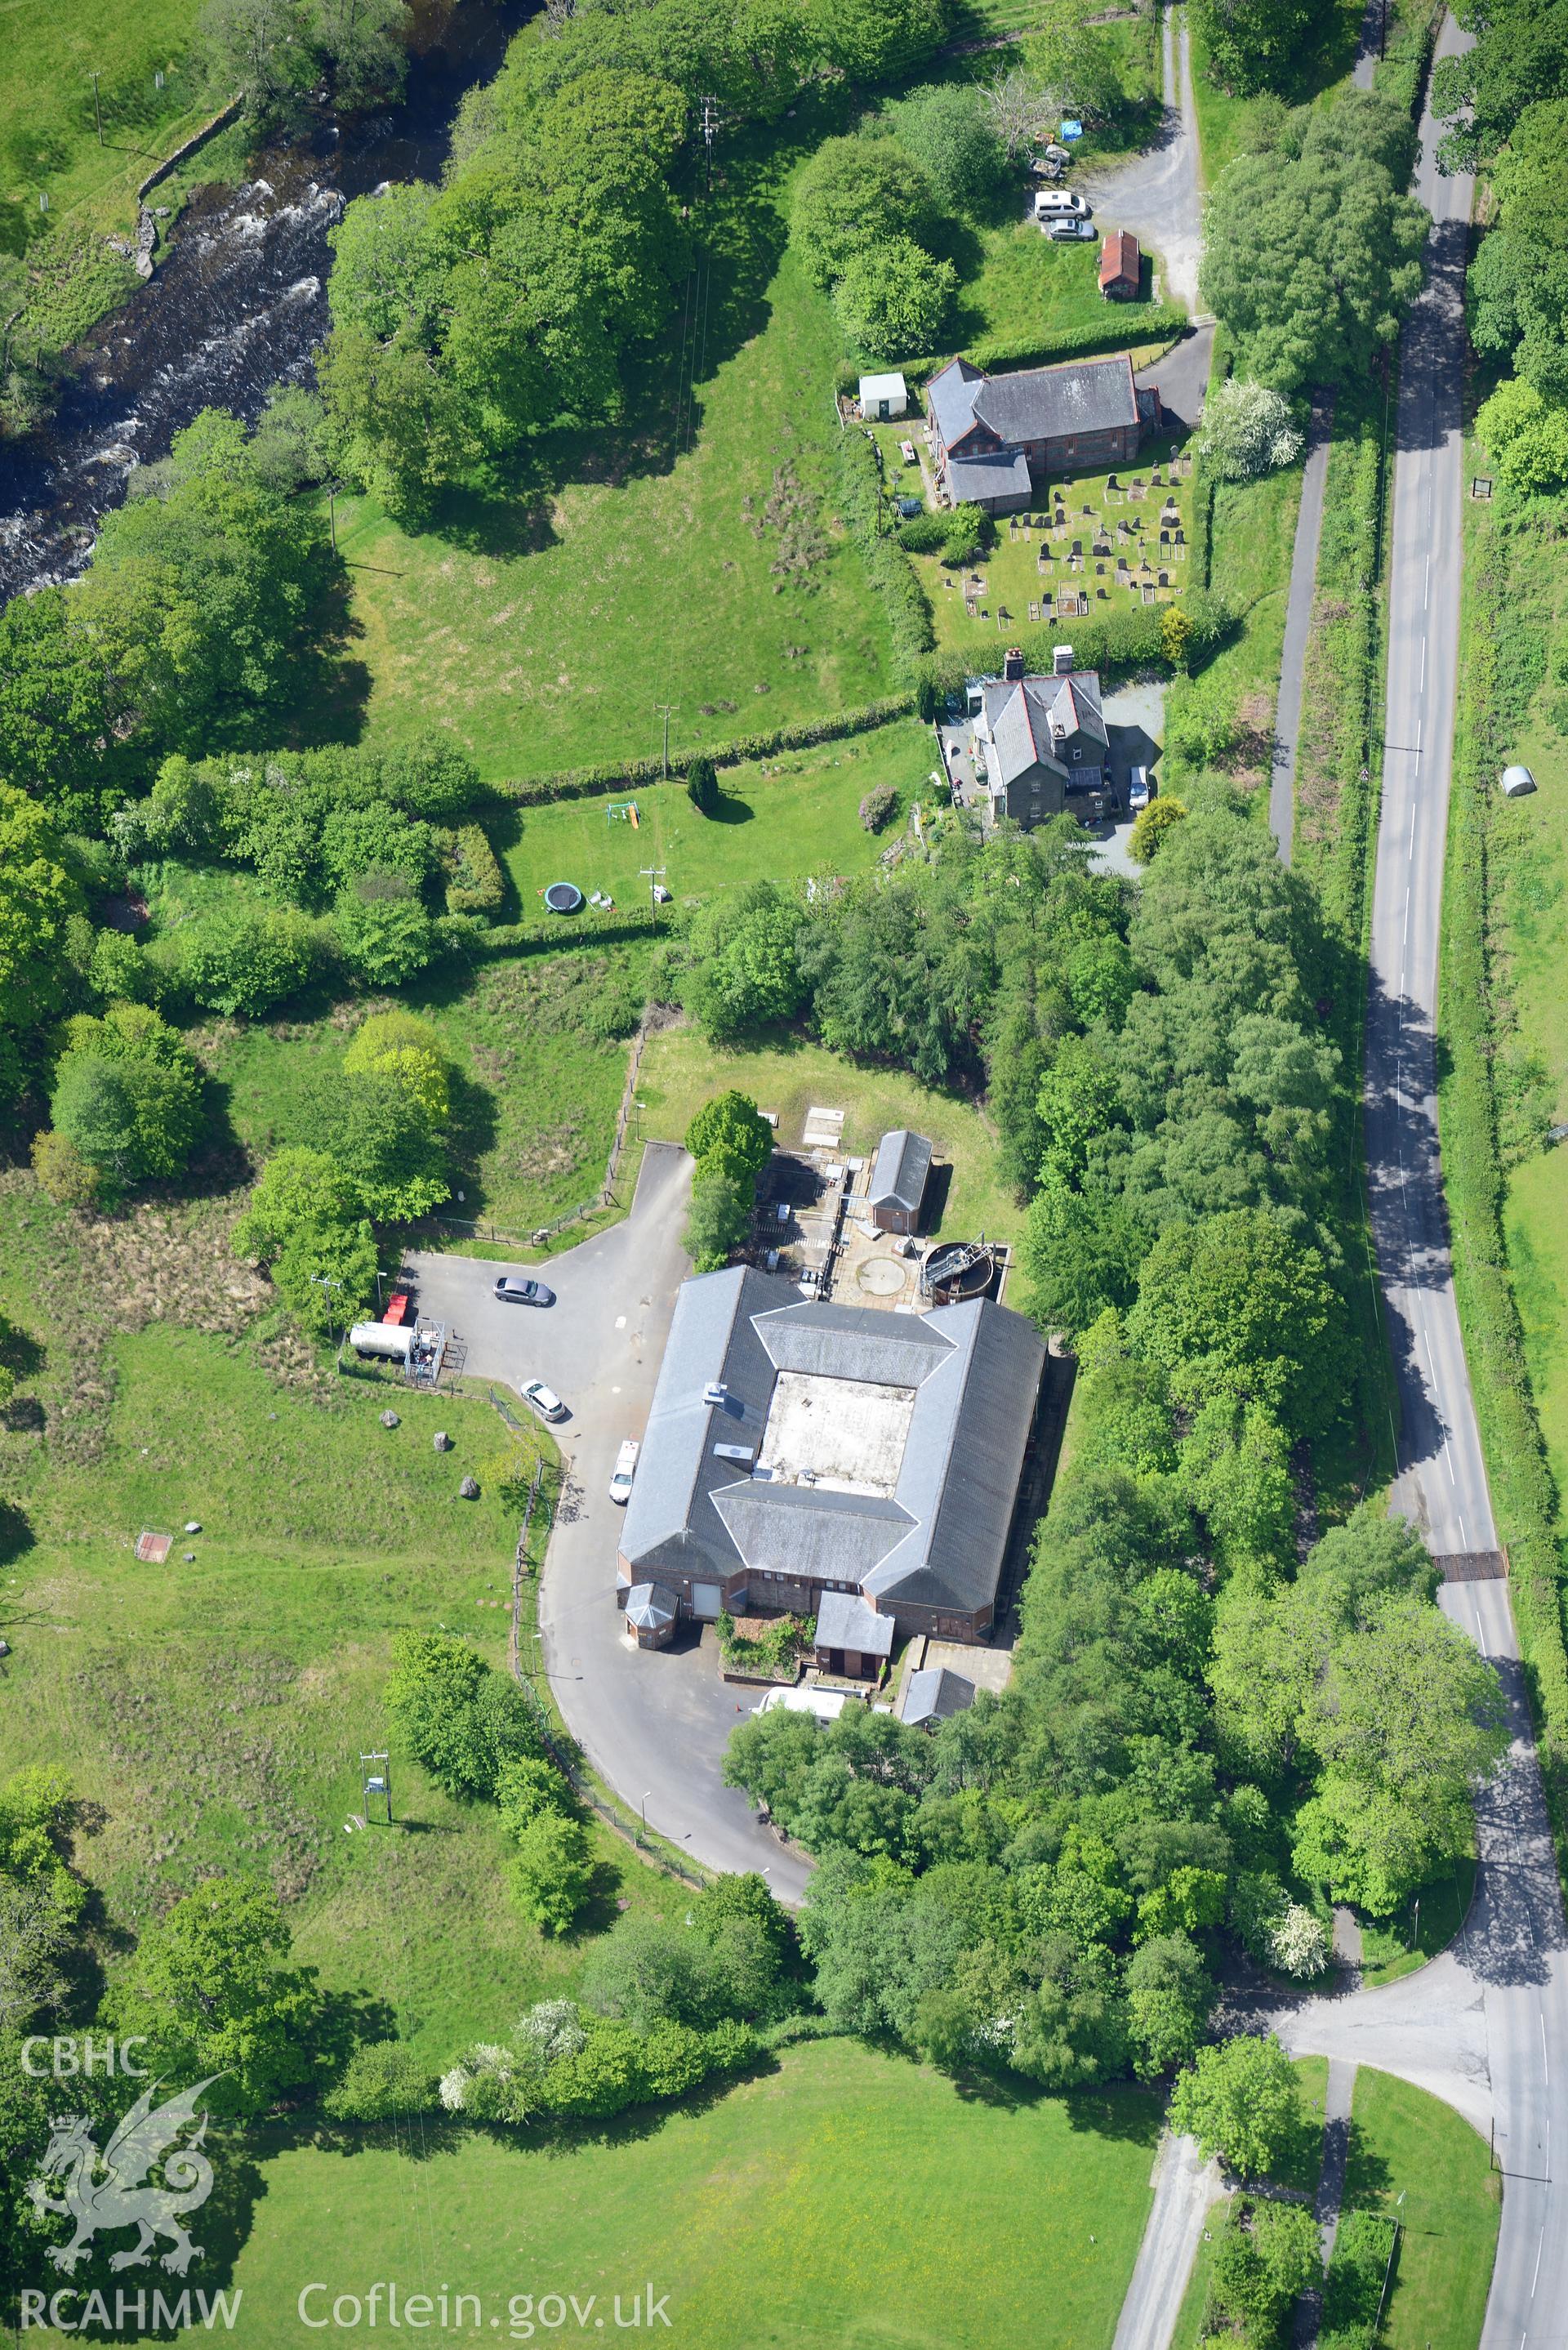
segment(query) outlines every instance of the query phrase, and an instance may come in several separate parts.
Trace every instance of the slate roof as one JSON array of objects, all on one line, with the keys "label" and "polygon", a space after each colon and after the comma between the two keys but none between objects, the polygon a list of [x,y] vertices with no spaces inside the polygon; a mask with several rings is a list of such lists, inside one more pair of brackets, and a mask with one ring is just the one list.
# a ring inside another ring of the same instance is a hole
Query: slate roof
[{"label": "slate roof", "polygon": [[1137,426],[1138,412],[1130,357],[1125,355],[989,378],[972,395],[972,413],[1008,444],[1089,433],[1120,426]]},{"label": "slate roof", "polygon": [[928,1182],[934,1149],[929,1139],[903,1128],[886,1133],[880,1139],[870,1176],[867,1202],[873,1207],[892,1206],[915,1213],[919,1210]]},{"label": "slate roof", "polygon": [[992,681],[982,688],[982,705],[990,739],[986,745],[986,764],[992,784],[1005,787],[1041,765],[1072,782],[1072,772],[1055,753],[1054,729],[1059,725],[1069,737],[1081,734],[1100,746],[1109,748],[1103,712],[1100,681],[1096,672],[1082,671],[1064,677],[1037,676],[1013,681]]},{"label": "slate roof", "polygon": [[636,1586],[628,1592],[625,1612],[627,1621],[637,1628],[659,1629],[672,1625],[678,1616],[678,1603],[674,1595],[658,1584],[645,1582]]},{"label": "slate roof", "polygon": [[815,1646],[819,1648],[847,1649],[866,1655],[890,1656],[895,1630],[894,1617],[878,1613],[857,1595],[841,1592],[825,1592],[818,1607]]},{"label": "slate roof", "polygon": [[927,1668],[909,1675],[898,1715],[908,1726],[920,1726],[948,1719],[972,1705],[976,1692],[974,1683],[946,1668]]},{"label": "slate roof", "polygon": [[[674,1572],[710,1575],[748,1569],[857,1584],[892,1612],[900,1601],[974,1613],[994,1598],[1045,1354],[1030,1323],[989,1300],[971,1300],[917,1316],[805,1300],[791,1283],[745,1266],[690,1279],[680,1292],[622,1533],[620,1550],[639,1582]],[[916,1389],[909,1432],[894,1493],[886,1498],[769,1480],[714,1453],[715,1443],[760,1447],[777,1370],[785,1368]],[[722,1403],[703,1400],[708,1382],[726,1385]]]},{"label": "slate roof", "polygon": [[1022,450],[971,456],[951,455],[947,463],[947,487],[955,505],[1017,495],[1029,497],[1032,488],[1028,462]]},{"label": "slate roof", "polygon": [[929,381],[927,388],[928,403],[936,419],[943,447],[949,448],[972,425],[974,390],[987,380],[982,371],[961,357],[954,359]]}]

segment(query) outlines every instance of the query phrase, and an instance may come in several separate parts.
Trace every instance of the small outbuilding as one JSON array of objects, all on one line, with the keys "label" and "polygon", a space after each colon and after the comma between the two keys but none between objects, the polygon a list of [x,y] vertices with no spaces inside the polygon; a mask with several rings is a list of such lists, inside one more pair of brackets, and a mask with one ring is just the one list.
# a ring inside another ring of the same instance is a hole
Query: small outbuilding
[{"label": "small outbuilding", "polygon": [[1098,276],[1099,289],[1103,299],[1137,300],[1141,293],[1142,255],[1137,240],[1128,230],[1116,230],[1108,234],[1102,244]]},{"label": "small outbuilding", "polygon": [[1503,795],[1510,797],[1524,796],[1533,793],[1537,787],[1532,770],[1521,764],[1512,764],[1504,769],[1501,780],[1501,785]]},{"label": "small outbuilding", "polygon": [[831,1592],[823,1595],[818,1610],[814,1653],[817,1669],[840,1678],[877,1680],[891,1653],[895,1629],[894,1617],[881,1614],[857,1593]]},{"label": "small outbuilding", "polygon": [[941,1721],[972,1706],[976,1692],[974,1682],[947,1668],[927,1668],[909,1674],[899,1708],[899,1717],[906,1725],[934,1730]]},{"label": "small outbuilding", "polygon": [[859,408],[862,419],[869,422],[887,421],[906,415],[909,406],[908,391],[903,373],[895,371],[860,377],[858,390]]},{"label": "small outbuilding", "polygon": [[679,1611],[676,1596],[660,1584],[647,1582],[633,1586],[627,1595],[625,1616],[627,1626],[640,1649],[654,1649],[667,1647],[673,1634]]},{"label": "small outbuilding", "polygon": [[933,1146],[929,1139],[901,1128],[882,1136],[871,1172],[867,1201],[869,1219],[879,1230],[912,1235],[918,1229],[933,1157]]}]

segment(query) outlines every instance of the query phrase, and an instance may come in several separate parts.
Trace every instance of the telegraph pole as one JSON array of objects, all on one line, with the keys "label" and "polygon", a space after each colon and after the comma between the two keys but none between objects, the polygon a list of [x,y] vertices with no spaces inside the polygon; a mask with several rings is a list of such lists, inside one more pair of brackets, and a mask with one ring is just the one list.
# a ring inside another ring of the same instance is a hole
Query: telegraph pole
[{"label": "telegraph pole", "polygon": [[649,879],[650,883],[650,907],[655,928],[657,928],[658,911],[658,886],[666,874],[667,868],[662,866],[649,868],[639,868],[640,877]]},{"label": "telegraph pole", "polygon": [[705,149],[705,192],[711,194],[712,154],[714,138],[720,120],[718,101],[711,96],[702,96],[699,101],[701,109],[701,129]]},{"label": "telegraph pole", "polygon": [[655,705],[656,712],[661,712],[663,719],[663,739],[662,769],[663,779],[668,780],[670,771],[669,764],[669,731],[670,716],[679,705]]}]

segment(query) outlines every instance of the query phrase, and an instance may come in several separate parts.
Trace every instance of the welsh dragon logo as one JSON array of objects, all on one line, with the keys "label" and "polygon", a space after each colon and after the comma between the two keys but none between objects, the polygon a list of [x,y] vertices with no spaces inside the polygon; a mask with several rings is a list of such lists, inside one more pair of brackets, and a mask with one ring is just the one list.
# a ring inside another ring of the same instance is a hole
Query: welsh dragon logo
[{"label": "welsh dragon logo", "polygon": [[[168,2238],[171,2248],[161,2256],[161,2267],[182,2276],[203,2249],[192,2241],[182,2218],[205,2202],[213,2183],[213,2166],[202,2150],[208,2120],[204,2110],[193,2136],[180,2145],[181,2133],[194,2120],[197,2102],[217,2075],[213,2075],[154,2109],[152,2100],[160,2085],[152,2083],[119,2123],[101,2156],[96,2145],[91,2119],[80,2114],[56,2117],[51,2138],[26,2193],[38,2213],[70,2217],[76,2230],[70,2242],[47,2248],[47,2258],[58,2270],[72,2273],[99,2231],[136,2227],[138,2243],[110,2257],[113,2272],[148,2263],[159,2238]],[[150,2170],[161,2164],[161,2183],[147,2183]],[[63,2183],[58,2199],[47,2192],[51,2182]]]}]

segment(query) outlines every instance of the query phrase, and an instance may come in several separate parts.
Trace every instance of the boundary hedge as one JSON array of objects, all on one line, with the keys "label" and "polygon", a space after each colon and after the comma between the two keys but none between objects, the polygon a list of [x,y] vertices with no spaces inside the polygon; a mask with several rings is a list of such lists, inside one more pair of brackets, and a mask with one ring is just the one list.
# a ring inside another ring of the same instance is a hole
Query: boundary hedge
[{"label": "boundary hedge", "polygon": [[838,453],[839,495],[843,521],[860,555],[872,593],[881,596],[890,631],[895,675],[906,680],[911,676],[919,660],[936,642],[930,607],[909,557],[895,537],[882,533],[883,484],[880,452],[875,441],[860,427],[842,431]]},{"label": "boundary hedge", "polygon": [[[982,338],[961,354],[950,352],[922,356],[901,362],[898,369],[908,385],[921,386],[960,354],[984,370],[1044,366],[1082,357],[1109,356],[1149,343],[1179,339],[1192,328],[1189,315],[1179,305],[1152,303],[1108,307],[1103,319],[1045,336],[1019,338]],[[836,387],[846,397],[855,397],[863,368],[847,360],[837,370]]]},{"label": "boundary hedge", "polygon": [[1439,1115],[1457,1296],[1501,1540],[1508,1551],[1511,1589],[1559,1866],[1568,1858],[1568,1651],[1563,1641],[1562,1550],[1556,1529],[1557,1493],[1532,1398],[1521,1325],[1509,1272],[1502,1218],[1504,1182],[1498,1133],[1488,918],[1488,838],[1492,776],[1507,760],[1511,715],[1500,689],[1500,652],[1511,626],[1508,546],[1490,518],[1477,515],[1461,641],[1464,647],[1444,898],[1438,1031],[1450,1065],[1439,1077]]},{"label": "boundary hedge", "polygon": [[[748,733],[722,744],[671,748],[669,775],[681,775],[700,752],[719,767],[726,767],[869,732],[915,712],[915,694],[907,691],[815,720],[797,722],[765,733]],[[491,782],[483,787],[488,801],[511,806],[535,805],[559,799],[593,796],[623,785],[649,785],[665,778],[663,759],[651,756],[543,773],[536,776]]]}]

